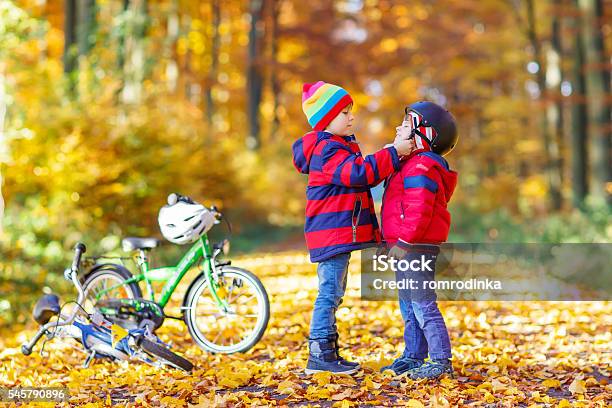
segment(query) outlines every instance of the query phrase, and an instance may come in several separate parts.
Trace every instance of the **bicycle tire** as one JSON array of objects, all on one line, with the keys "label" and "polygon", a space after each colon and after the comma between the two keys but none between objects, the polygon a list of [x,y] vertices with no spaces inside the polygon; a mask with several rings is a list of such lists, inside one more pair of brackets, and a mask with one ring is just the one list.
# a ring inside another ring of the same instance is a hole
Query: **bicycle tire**
[{"label": "bicycle tire", "polygon": [[228,347],[220,346],[208,340],[198,328],[195,319],[195,304],[197,303],[196,294],[202,295],[201,287],[208,284],[205,275],[200,275],[192,284],[186,297],[186,301],[187,309],[184,313],[184,319],[192,338],[200,348],[213,353],[230,354],[247,351],[257,344],[264,334],[268,324],[270,316],[270,311],[269,298],[264,286],[257,276],[248,270],[232,266],[226,266],[221,269],[219,275],[223,276],[226,271],[237,275],[241,275],[246,279],[252,282],[256,291],[260,293],[264,303],[261,306],[263,310],[262,318],[258,329],[253,332],[249,341],[240,346],[236,345]]},{"label": "bicycle tire", "polygon": [[[125,281],[133,277],[132,276],[131,272],[121,265],[111,264],[105,264],[94,268],[87,273],[82,280],[83,289],[86,291],[92,282],[101,277],[106,275],[118,280]],[[142,292],[137,282],[131,282],[125,286],[130,290],[132,297],[130,298],[142,298]]]},{"label": "bicycle tire", "polygon": [[164,346],[144,338],[141,338],[138,344],[143,351],[161,361],[165,364],[170,366],[188,372],[192,372],[194,365],[190,361],[179,355],[173,352]]}]

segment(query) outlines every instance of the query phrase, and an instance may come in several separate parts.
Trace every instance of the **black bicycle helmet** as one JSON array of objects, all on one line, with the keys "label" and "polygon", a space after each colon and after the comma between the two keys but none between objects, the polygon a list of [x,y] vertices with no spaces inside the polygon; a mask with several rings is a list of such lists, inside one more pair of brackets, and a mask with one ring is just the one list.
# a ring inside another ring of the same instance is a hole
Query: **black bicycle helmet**
[{"label": "black bicycle helmet", "polygon": [[456,126],[456,122],[452,114],[442,107],[432,102],[426,101],[420,101],[407,106],[405,110],[406,115],[406,119],[413,120],[413,132],[418,135],[429,144],[432,151],[443,156],[449,153],[455,146],[458,140],[458,136]]}]

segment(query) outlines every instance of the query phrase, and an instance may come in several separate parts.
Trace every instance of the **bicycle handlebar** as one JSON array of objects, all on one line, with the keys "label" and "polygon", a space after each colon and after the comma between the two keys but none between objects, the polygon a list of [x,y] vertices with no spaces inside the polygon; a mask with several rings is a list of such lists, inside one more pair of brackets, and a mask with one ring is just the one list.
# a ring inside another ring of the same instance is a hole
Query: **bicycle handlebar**
[{"label": "bicycle handlebar", "polygon": [[[187,196],[184,196],[178,193],[170,193],[167,198],[167,204],[171,206],[179,202],[183,202],[189,204],[197,204],[193,199]],[[218,218],[222,218],[222,214],[216,206],[211,206],[208,210],[215,213]]]},{"label": "bicycle handlebar", "polygon": [[75,249],[75,253],[72,264],[71,268],[73,272],[78,272],[78,271],[81,261],[82,254],[86,252],[86,246],[82,243],[80,242],[76,244]]},{"label": "bicycle handlebar", "polygon": [[48,333],[51,328],[57,331],[57,327],[70,325],[75,319],[77,314],[80,310],[79,307],[82,304],[85,298],[85,293],[77,275],[81,260],[82,254],[86,252],[86,246],[82,243],[78,242],[75,247],[75,252],[71,267],[65,270],[64,277],[68,280],[73,282],[78,292],[77,305],[68,318],[64,318],[60,314],[57,321],[48,322],[40,327],[38,331],[30,341],[22,345],[21,350],[24,355],[28,355],[31,353],[34,346],[45,333]]},{"label": "bicycle handlebar", "polygon": [[171,193],[167,198],[167,204],[171,206],[175,204],[180,201],[189,204],[195,204],[195,202],[190,197],[186,196],[182,196],[181,194],[177,193]]}]

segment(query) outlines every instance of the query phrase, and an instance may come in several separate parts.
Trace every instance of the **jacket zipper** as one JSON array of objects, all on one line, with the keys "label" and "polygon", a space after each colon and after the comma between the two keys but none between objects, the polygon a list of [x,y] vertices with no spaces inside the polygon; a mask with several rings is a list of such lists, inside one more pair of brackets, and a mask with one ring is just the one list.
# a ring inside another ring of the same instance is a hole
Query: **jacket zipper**
[{"label": "jacket zipper", "polygon": [[[354,205],[351,222],[352,226],[352,242],[354,243],[356,242],[357,232],[357,226],[359,222],[360,215],[362,207],[362,200],[360,196],[358,196],[358,198]],[[355,218],[355,211],[357,208],[357,204],[359,204],[358,213],[357,211],[357,215]]]}]

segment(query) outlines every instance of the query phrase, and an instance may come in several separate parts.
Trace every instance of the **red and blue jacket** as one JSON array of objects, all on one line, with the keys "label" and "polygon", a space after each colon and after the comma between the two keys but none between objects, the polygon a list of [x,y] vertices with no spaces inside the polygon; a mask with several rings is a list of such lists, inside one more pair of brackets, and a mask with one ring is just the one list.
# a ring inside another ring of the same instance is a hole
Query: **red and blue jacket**
[{"label": "red and blue jacket", "polygon": [[298,171],[308,175],[305,232],[306,243],[310,253],[311,262],[320,262],[338,254],[373,246],[382,241],[370,189],[400,168],[398,153],[394,147],[388,147],[364,158],[354,136],[339,136],[323,131],[312,131],[293,143],[293,163]]},{"label": "red and blue jacket", "polygon": [[447,240],[451,223],[451,219],[447,206],[457,184],[457,173],[449,169],[447,161],[441,156],[433,152],[419,150],[411,154],[406,161],[402,161],[400,170],[392,175],[387,181],[382,203],[381,216],[382,230],[387,246],[391,247],[396,244],[405,249],[410,250],[414,244],[430,244],[439,245]]}]

